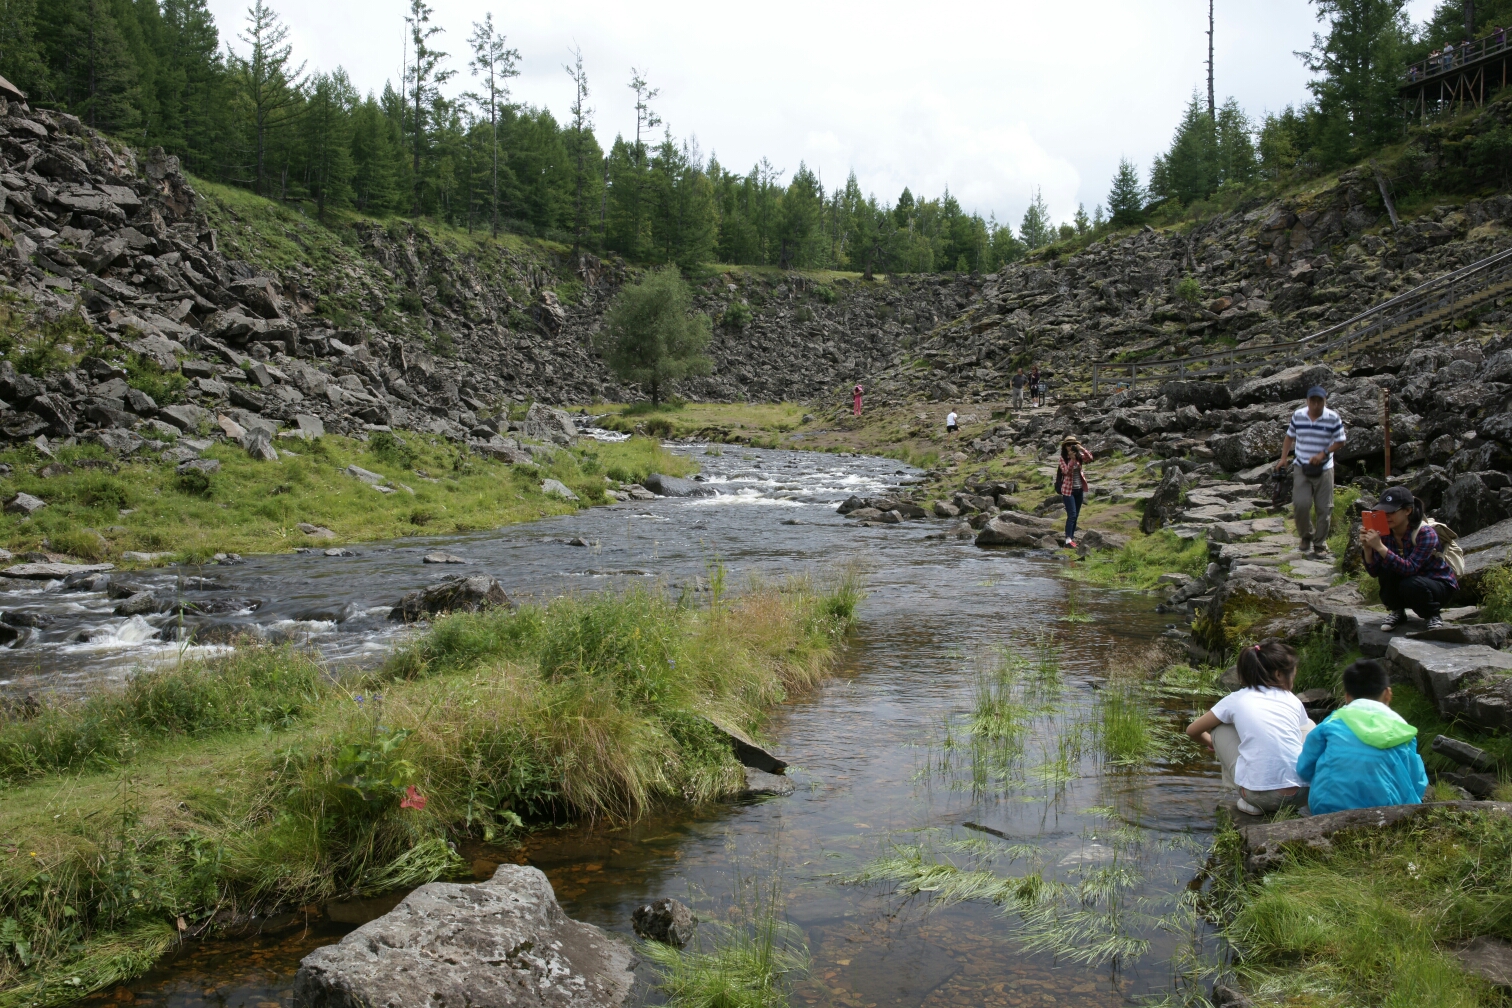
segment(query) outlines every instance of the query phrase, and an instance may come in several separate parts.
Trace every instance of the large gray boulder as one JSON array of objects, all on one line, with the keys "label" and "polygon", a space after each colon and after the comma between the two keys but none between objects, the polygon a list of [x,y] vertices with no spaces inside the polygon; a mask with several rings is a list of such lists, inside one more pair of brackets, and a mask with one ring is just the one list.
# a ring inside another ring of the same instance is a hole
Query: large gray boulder
[{"label": "large gray boulder", "polygon": [[717,491],[711,487],[694,481],[653,472],[645,479],[643,486],[660,496],[673,497],[688,497],[717,496]]},{"label": "large gray boulder", "polygon": [[394,910],[305,957],[295,978],[293,1000],[298,1008],[607,1008],[622,1004],[633,985],[632,954],[623,941],[593,925],[573,920],[561,909],[543,872],[532,867],[503,863],[489,881],[471,884],[430,883],[413,891]]},{"label": "large gray boulder", "polygon": [[1211,409],[1226,409],[1230,407],[1232,400],[1230,389],[1225,385],[1216,382],[1179,380],[1165,382],[1160,387],[1160,393],[1167,398],[1173,409],[1188,405],[1192,405],[1203,411]]},{"label": "large gray boulder", "polygon": [[1463,645],[1399,637],[1391,639],[1385,655],[1395,673],[1409,679],[1426,695],[1433,699],[1441,711],[1486,728],[1500,728],[1508,725],[1512,711],[1512,654],[1483,645]]},{"label": "large gray boulder", "polygon": [[1254,424],[1236,433],[1214,435],[1208,439],[1207,445],[1214,453],[1215,461],[1224,469],[1231,472],[1238,472],[1279,458],[1286,424],[1281,418],[1274,422]]},{"label": "large gray boulder", "polygon": [[533,403],[524,417],[527,422],[538,424],[550,435],[559,435],[570,440],[577,438],[579,433],[569,414],[562,410],[539,403]]},{"label": "large gray boulder", "polygon": [[1038,546],[1047,532],[1043,529],[1032,528],[1001,515],[993,518],[979,531],[975,538],[975,545],[982,547],[1008,546],[1034,548]]},{"label": "large gray boulder", "polygon": [[1479,473],[1466,473],[1455,479],[1447,488],[1434,516],[1462,536],[1494,526],[1512,516],[1497,492],[1489,488]]},{"label": "large gray boulder", "polygon": [[1141,531],[1148,535],[1157,531],[1165,525],[1175,521],[1180,515],[1185,499],[1185,475],[1179,467],[1171,465],[1166,470],[1154,493],[1146,500],[1141,523]]},{"label": "large gray boulder", "polygon": [[1263,875],[1290,862],[1292,850],[1307,849],[1324,852],[1331,850],[1333,837],[1345,832],[1382,830],[1410,820],[1436,809],[1512,815],[1512,803],[1454,801],[1355,809],[1272,823],[1263,823],[1239,827],[1246,872],[1252,876]]},{"label": "large gray boulder", "polygon": [[512,607],[513,604],[498,581],[490,576],[481,574],[466,577],[453,575],[438,583],[406,594],[388,615],[390,619],[412,622],[448,612],[475,612],[501,605]]},{"label": "large gray boulder", "polygon": [[1472,588],[1487,571],[1497,566],[1512,563],[1512,518],[1470,534],[1461,534],[1458,543],[1466,555],[1464,576],[1459,579],[1462,586]]},{"label": "large gray boulder", "polygon": [[1229,386],[1233,406],[1238,407],[1263,402],[1284,402],[1304,398],[1307,389],[1315,385],[1327,386],[1336,377],[1332,369],[1325,365],[1315,364],[1311,365],[1299,365],[1281,370],[1269,376],[1240,380]]}]

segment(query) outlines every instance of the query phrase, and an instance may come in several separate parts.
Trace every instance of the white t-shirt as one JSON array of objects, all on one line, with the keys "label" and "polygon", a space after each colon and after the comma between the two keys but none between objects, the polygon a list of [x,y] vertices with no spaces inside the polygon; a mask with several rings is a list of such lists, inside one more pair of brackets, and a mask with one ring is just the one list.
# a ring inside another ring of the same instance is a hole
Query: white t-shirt
[{"label": "white t-shirt", "polygon": [[1311,722],[1301,701],[1290,691],[1268,687],[1240,689],[1222,698],[1211,710],[1222,723],[1234,725],[1239,737],[1239,749],[1234,774],[1235,784],[1251,791],[1267,791],[1301,786],[1305,783],[1298,777],[1295,767]]},{"label": "white t-shirt", "polygon": [[946,422],[947,427],[957,425],[957,414],[953,411],[947,415]]}]

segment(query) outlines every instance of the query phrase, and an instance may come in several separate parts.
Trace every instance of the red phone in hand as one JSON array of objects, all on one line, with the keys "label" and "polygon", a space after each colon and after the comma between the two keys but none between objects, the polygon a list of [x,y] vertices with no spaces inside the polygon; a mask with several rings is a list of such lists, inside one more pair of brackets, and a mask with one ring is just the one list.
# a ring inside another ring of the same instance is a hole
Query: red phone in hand
[{"label": "red phone in hand", "polygon": [[1384,536],[1390,535],[1390,527],[1387,512],[1378,510],[1367,510],[1362,513],[1362,526],[1365,530],[1374,531]]}]

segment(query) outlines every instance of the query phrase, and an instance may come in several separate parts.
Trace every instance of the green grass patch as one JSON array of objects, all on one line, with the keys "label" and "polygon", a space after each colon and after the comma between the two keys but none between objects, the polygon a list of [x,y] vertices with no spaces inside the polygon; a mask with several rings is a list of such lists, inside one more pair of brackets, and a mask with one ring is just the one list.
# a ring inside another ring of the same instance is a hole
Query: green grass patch
[{"label": "green grass patch", "polygon": [[545,606],[447,617],[377,670],[334,675],[293,650],[251,647],[227,658],[139,674],[123,693],[54,705],[29,720],[0,720],[0,941],[0,1008],[62,1003],[145,970],[160,947],[147,940],[179,917],[196,926],[218,911],[298,905],[413,885],[453,874],[460,865],[446,841],[471,836],[501,841],[528,822],[631,818],[660,803],[710,800],[738,789],[743,773],[709,718],[755,733],[767,708],[818,679],[851,623],[860,587],[848,580],[823,589],[799,580],[701,606],[652,590],[561,598]]},{"label": "green grass patch", "polygon": [[1488,984],[1462,971],[1447,944],[1480,935],[1512,938],[1512,873],[1512,819],[1500,814],[1435,810],[1400,827],[1335,836],[1328,854],[1297,850],[1291,863],[1256,882],[1241,885],[1223,932],[1237,952],[1239,973],[1257,1001],[1276,1004],[1367,1005],[1391,1008],[1426,1005],[1466,1008],[1506,1004],[1504,997]]},{"label": "green grass patch", "polygon": [[[439,437],[398,430],[363,441],[330,435],[311,441],[279,437],[278,447],[294,454],[275,463],[254,460],[234,444],[218,443],[203,454],[222,463],[219,473],[178,475],[172,466],[157,461],[155,442],[123,462],[114,462],[96,445],[59,449],[57,460],[76,469],[63,475],[39,476],[42,460],[29,444],[0,454],[13,471],[0,479],[0,493],[28,492],[49,504],[29,518],[13,514],[0,515],[0,543],[14,552],[43,549],[97,561],[115,558],[123,551],[171,551],[191,560],[222,552],[274,552],[306,544],[296,525],[303,522],[331,528],[343,542],[487,529],[606,502],[607,479],[637,483],[654,470],[681,476],[696,470],[695,462],[667,452],[651,439],[633,438],[617,444],[589,441],[555,451],[537,465],[510,465],[476,456]],[[382,474],[397,491],[385,495],[345,472],[350,464]],[[580,505],[539,491],[544,478],[556,478],[579,494]]]},{"label": "green grass patch", "polygon": [[1487,571],[1481,581],[1482,598],[1481,602],[1482,610],[1481,617],[1488,622],[1512,622],[1512,566],[1501,565]]},{"label": "green grass patch", "polygon": [[1168,530],[1163,530],[1152,535],[1136,537],[1127,545],[1115,551],[1093,553],[1075,567],[1073,576],[1091,583],[1111,587],[1147,589],[1155,586],[1160,575],[1166,573],[1181,573],[1196,577],[1205,571],[1208,561],[1207,542],[1204,536],[1184,541]]}]

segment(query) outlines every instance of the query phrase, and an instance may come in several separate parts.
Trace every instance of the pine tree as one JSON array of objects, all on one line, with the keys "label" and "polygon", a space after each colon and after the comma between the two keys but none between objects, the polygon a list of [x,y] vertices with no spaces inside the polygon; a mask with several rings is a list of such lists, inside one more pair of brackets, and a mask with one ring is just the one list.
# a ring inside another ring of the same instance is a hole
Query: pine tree
[{"label": "pine tree", "polygon": [[352,154],[352,110],[358,98],[344,70],[339,68],[331,74],[317,74],[311,79],[308,109],[303,119],[304,135],[303,139],[309,163],[308,185],[316,201],[318,218],[324,220],[327,206],[344,206],[350,203],[353,195],[352,182],[355,171]]},{"label": "pine tree", "polygon": [[412,149],[412,212],[418,217],[424,210],[422,187],[425,175],[421,162],[427,146],[427,121],[441,95],[438,88],[454,75],[454,71],[439,68],[450,55],[432,47],[430,40],[445,30],[430,24],[433,9],[421,0],[410,0],[410,14],[405,18],[409,27],[410,61],[406,74],[407,97],[409,108]]},{"label": "pine tree", "polygon": [[404,164],[403,147],[396,119],[388,115],[373,95],[369,94],[353,111],[351,148],[354,171],[352,183],[355,207],[367,214],[384,215],[396,209],[400,186],[396,170]]},{"label": "pine tree", "polygon": [[506,37],[495,29],[491,13],[486,13],[483,22],[473,22],[474,34],[468,39],[474,54],[469,66],[473,75],[482,77],[483,92],[470,96],[480,109],[487,112],[490,138],[489,153],[491,170],[489,203],[491,233],[496,239],[499,232],[499,121],[502,104],[509,102],[508,79],[518,75],[519,51],[506,46]]},{"label": "pine tree", "polygon": [[1172,199],[1183,205],[1205,198],[1217,190],[1222,181],[1216,124],[1207,112],[1204,100],[1194,91],[1167,153],[1157,157],[1152,169],[1148,195],[1155,200]]},{"label": "pine tree", "polygon": [[269,136],[289,124],[300,112],[302,103],[301,82],[305,63],[291,69],[292,46],[286,43],[289,28],[282,24],[278,15],[261,0],[255,0],[247,12],[247,30],[238,37],[251,48],[247,57],[233,56],[232,68],[251,114],[254,150],[253,190],[260,194],[265,194],[266,158]]},{"label": "pine tree", "polygon": [[1041,248],[1051,243],[1055,238],[1055,231],[1050,219],[1048,207],[1044,200],[1040,189],[1036,188],[1032,199],[1024,214],[1019,231],[1019,239],[1030,250]]},{"label": "pine tree", "polygon": [[1315,33],[1311,51],[1298,54],[1310,70],[1321,76],[1308,83],[1324,123],[1317,146],[1328,165],[1342,163],[1398,137],[1403,127],[1396,99],[1397,82],[1410,32],[1404,11],[1406,0],[1315,0],[1318,19],[1329,21],[1327,37]]},{"label": "pine tree", "polygon": [[1076,235],[1086,235],[1092,228],[1093,224],[1085,209],[1084,203],[1079,203],[1077,211],[1074,217],[1074,227]]},{"label": "pine tree", "polygon": [[586,106],[589,89],[580,49],[573,48],[574,64],[563,66],[573,81],[574,91],[568,140],[568,151],[573,163],[574,189],[573,238],[572,258],[575,263],[587,233],[590,194],[588,188],[591,176],[595,174],[591,162],[598,160],[594,155],[598,153],[597,145],[592,136],[592,110]]},{"label": "pine tree", "polygon": [[675,265],[652,271],[637,282],[625,285],[606,311],[601,329],[593,336],[593,345],[613,373],[623,380],[638,383],[651,398],[653,406],[658,406],[668,385],[686,376],[709,373],[713,364],[704,353],[709,340],[711,326],[707,316],[692,309],[692,292]]},{"label": "pine tree", "polygon": [[1115,227],[1125,227],[1137,225],[1143,221],[1146,196],[1136,166],[1126,158],[1121,158],[1108,197],[1108,204],[1111,224]]}]

